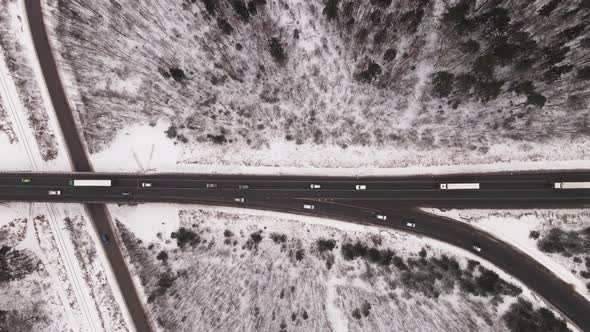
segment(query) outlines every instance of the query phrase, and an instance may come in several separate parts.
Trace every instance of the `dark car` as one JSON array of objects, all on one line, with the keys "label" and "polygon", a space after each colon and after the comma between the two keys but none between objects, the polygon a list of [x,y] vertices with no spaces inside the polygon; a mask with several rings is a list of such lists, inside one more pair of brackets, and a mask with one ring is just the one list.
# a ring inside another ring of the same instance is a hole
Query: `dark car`
[{"label": "dark car", "polygon": [[102,233],[101,238],[105,246],[108,246],[110,243],[109,237],[105,234],[103,234]]}]

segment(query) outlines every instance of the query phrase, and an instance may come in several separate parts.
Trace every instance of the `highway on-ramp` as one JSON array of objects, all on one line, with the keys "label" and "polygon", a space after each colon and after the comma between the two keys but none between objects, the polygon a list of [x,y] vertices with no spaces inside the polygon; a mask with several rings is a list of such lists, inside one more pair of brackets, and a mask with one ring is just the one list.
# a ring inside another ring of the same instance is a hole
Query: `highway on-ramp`
[{"label": "highway on-ramp", "polygon": [[[238,206],[328,217],[357,223],[404,230],[443,241],[468,250],[475,245],[483,249],[475,253],[513,275],[548,301],[583,331],[590,331],[590,304],[569,286],[527,255],[483,232],[458,222],[417,212],[414,207],[503,207],[508,208],[539,207],[588,206],[590,201],[589,190],[553,190],[552,183],[560,181],[590,181],[590,173],[573,171],[567,172],[477,174],[435,177],[427,176],[354,178],[334,177],[296,177],[196,175],[172,174],[139,175],[127,174],[91,174],[92,167],[64,89],[51,50],[39,0],[26,0],[25,4],[33,41],[49,93],[67,146],[70,159],[75,171],[84,173],[58,174],[8,173],[0,174],[0,200],[12,201],[75,202],[84,203],[96,231],[100,234],[107,234],[114,242],[104,249],[136,329],[143,332],[152,329],[117,242],[105,202],[130,203],[153,202],[195,203]],[[112,179],[112,187],[77,187],[70,185],[69,179]],[[452,191],[440,189],[440,183],[480,183],[481,190]],[[406,226],[408,219],[417,225],[414,229]],[[387,220],[378,219],[376,215],[387,215]],[[248,185],[248,189],[239,189],[239,185]],[[313,206],[313,209],[304,209],[303,205]],[[60,193],[51,196],[50,191]],[[148,188],[142,183],[151,183]],[[26,184],[23,179],[32,180]]]},{"label": "highway on-ramp", "polygon": [[[158,202],[191,203],[237,206],[327,217],[363,224],[398,229],[439,240],[470,251],[493,263],[518,279],[548,301],[574,324],[584,330],[590,331],[590,303],[567,284],[526,254],[482,231],[460,222],[426,214],[414,208],[438,205],[442,202],[465,207],[496,206],[520,208],[523,202],[529,202],[531,207],[562,206],[566,204],[577,207],[590,206],[590,189],[554,189],[554,182],[590,181],[590,173],[578,172],[546,172],[541,173],[504,173],[477,175],[390,177],[304,177],[168,174],[63,173],[0,173],[0,200],[67,202],[126,203]],[[440,183],[479,183],[480,190],[441,190]],[[108,185],[101,186],[75,185],[74,180],[108,180]],[[117,238],[110,227],[102,231],[111,238]],[[103,204],[90,204],[88,208],[104,208]],[[482,252],[474,251],[474,246],[481,248]],[[407,227],[409,221],[416,227]],[[386,216],[386,221],[377,217]]]}]

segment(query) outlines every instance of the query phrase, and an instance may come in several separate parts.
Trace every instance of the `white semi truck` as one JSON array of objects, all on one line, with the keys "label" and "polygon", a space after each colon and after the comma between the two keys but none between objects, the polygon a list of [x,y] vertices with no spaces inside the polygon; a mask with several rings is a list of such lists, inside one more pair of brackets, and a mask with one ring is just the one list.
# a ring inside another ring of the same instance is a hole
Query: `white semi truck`
[{"label": "white semi truck", "polygon": [[72,179],[74,180],[69,180],[69,185],[77,187],[110,187],[111,185],[111,180],[85,179]]},{"label": "white semi truck", "polygon": [[443,190],[476,190],[480,189],[480,184],[478,183],[441,183],[440,185],[440,189]]},{"label": "white semi truck", "polygon": [[556,189],[590,189],[590,182],[557,182],[553,183],[553,188]]}]

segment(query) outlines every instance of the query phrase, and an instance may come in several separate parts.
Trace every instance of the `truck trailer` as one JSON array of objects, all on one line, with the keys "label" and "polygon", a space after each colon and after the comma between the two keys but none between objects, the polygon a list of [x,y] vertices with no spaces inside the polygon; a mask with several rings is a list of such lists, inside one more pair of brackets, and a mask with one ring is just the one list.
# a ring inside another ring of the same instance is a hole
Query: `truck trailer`
[{"label": "truck trailer", "polygon": [[480,189],[480,184],[478,183],[441,183],[440,185],[440,189],[443,190],[475,190]]},{"label": "truck trailer", "polygon": [[590,189],[590,182],[556,182],[552,185],[554,189]]},{"label": "truck trailer", "polygon": [[107,180],[81,179],[72,179],[74,180],[69,180],[69,185],[77,187],[83,186],[86,187],[110,187],[111,185],[111,180]]}]

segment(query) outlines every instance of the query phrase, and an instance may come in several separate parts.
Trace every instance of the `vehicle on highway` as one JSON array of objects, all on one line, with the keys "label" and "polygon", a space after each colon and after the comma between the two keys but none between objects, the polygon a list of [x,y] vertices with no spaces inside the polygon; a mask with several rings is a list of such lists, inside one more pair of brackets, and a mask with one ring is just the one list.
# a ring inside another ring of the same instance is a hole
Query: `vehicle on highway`
[{"label": "vehicle on highway", "polygon": [[248,184],[240,184],[239,186],[238,184],[238,189],[245,190],[250,188],[250,185]]},{"label": "vehicle on highway", "polygon": [[107,246],[110,244],[110,240],[108,236],[106,234],[102,234],[101,237],[101,239],[106,247]]},{"label": "vehicle on highway", "polygon": [[215,183],[207,183],[206,186],[207,189],[212,189],[217,188],[217,184]]},{"label": "vehicle on highway", "polygon": [[314,205],[306,204],[304,204],[303,207],[305,209],[313,210],[315,207]]},{"label": "vehicle on highway", "polygon": [[321,187],[321,185],[319,184],[311,184],[310,187],[312,189],[320,189]]},{"label": "vehicle on highway", "polygon": [[69,180],[69,185],[74,186],[80,186],[99,187],[110,187],[111,185],[111,180],[107,179],[72,179],[73,180]]},{"label": "vehicle on highway", "polygon": [[473,245],[472,249],[473,247],[473,251],[474,250],[478,252],[481,252],[482,250],[480,247]]},{"label": "vehicle on highway", "polygon": [[411,228],[415,228],[416,226],[416,224],[412,222],[406,222],[406,226]]},{"label": "vehicle on highway", "polygon": [[376,218],[380,220],[387,220],[387,216],[378,214],[377,216],[376,214]]},{"label": "vehicle on highway", "polygon": [[235,203],[236,202],[243,203],[244,202],[244,198],[234,198]]},{"label": "vehicle on highway", "polygon": [[54,196],[57,195],[61,195],[61,191],[59,190],[49,190],[48,193],[48,195]]},{"label": "vehicle on highway", "polygon": [[441,183],[440,185],[440,189],[443,190],[475,190],[480,189],[480,184],[478,183]]},{"label": "vehicle on highway", "polygon": [[141,187],[148,188],[152,187],[152,183],[148,182],[144,182],[140,185],[143,186]]},{"label": "vehicle on highway", "polygon": [[33,181],[29,178],[22,178],[20,179],[21,183],[26,184],[26,183],[30,183]]},{"label": "vehicle on highway", "polygon": [[557,182],[553,183],[553,188],[556,189],[590,189],[590,182]]},{"label": "vehicle on highway", "polygon": [[130,196],[133,194],[130,192],[122,192],[121,195],[124,196]]},{"label": "vehicle on highway", "polygon": [[366,190],[367,186],[366,188],[366,185],[356,185],[355,188],[357,190]]}]

